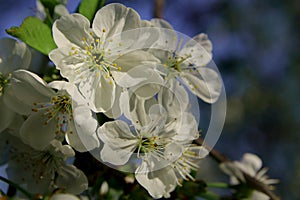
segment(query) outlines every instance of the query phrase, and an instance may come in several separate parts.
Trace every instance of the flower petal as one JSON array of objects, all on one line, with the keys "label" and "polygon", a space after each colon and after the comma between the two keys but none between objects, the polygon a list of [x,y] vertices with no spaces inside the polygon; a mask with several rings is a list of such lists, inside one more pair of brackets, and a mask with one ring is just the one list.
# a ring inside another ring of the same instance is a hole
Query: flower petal
[{"label": "flower petal", "polygon": [[23,101],[24,103],[28,105],[33,106],[33,103],[43,103],[48,102],[52,99],[50,98],[55,95],[55,93],[52,89],[48,88],[46,84],[40,77],[35,74],[25,70],[18,70],[13,73],[13,78],[11,79],[11,83],[14,93],[18,99]]},{"label": "flower petal", "polygon": [[91,31],[90,27],[90,23],[88,19],[82,15],[80,14],[74,13],[76,14],[71,14],[63,16],[59,19],[54,22],[52,30],[53,30],[53,37],[55,42],[58,47],[62,47],[71,45],[75,45],[80,47],[84,47],[83,38],[87,40],[92,40],[92,36],[88,33]]},{"label": "flower petal", "polygon": [[78,197],[70,194],[55,194],[49,199],[52,200],[80,200]]},{"label": "flower petal", "polygon": [[[138,142],[136,136],[134,136],[130,130],[128,125],[124,122],[119,120],[118,120],[111,122],[107,122],[98,129],[97,134],[98,132],[98,137],[104,142],[104,146],[101,152],[101,157],[105,162],[109,162],[112,164],[117,165],[121,165],[126,163],[136,148],[138,144]],[[114,158],[114,156],[111,156],[111,152],[112,152],[118,156],[118,159]]]},{"label": "flower petal", "polygon": [[198,76],[196,76],[192,74],[184,72],[181,72],[181,76],[183,80],[186,85],[190,90],[193,93],[204,101],[208,103],[213,103],[217,101],[221,92],[222,86],[222,81],[218,73],[213,70],[209,68],[206,68],[202,67],[198,69],[199,73]]},{"label": "flower petal", "polygon": [[86,190],[88,187],[88,182],[87,178],[83,172],[72,165],[65,165],[61,167],[58,172],[58,176],[56,180],[56,184],[57,186],[66,190],[66,192],[74,194],[79,194]]},{"label": "flower petal", "polygon": [[77,107],[73,107],[73,111],[74,121],[70,121],[69,128],[74,131],[68,133],[66,136],[66,139],[69,144],[78,151],[81,152],[89,151],[97,147],[99,147],[99,142],[96,133],[97,124],[97,120],[91,116],[93,115],[92,114],[90,110],[85,106],[79,106]]},{"label": "flower petal", "polygon": [[121,4],[117,3],[113,3],[107,5],[103,7],[96,13],[92,26],[93,29],[98,36],[103,36],[107,38],[120,33],[124,31],[134,29],[139,27],[141,22],[140,23],[140,18],[137,12],[130,8],[128,8]]},{"label": "flower petal", "polygon": [[50,141],[54,139],[56,135],[55,134],[57,123],[54,119],[50,120],[48,124],[44,123],[49,119],[44,114],[45,110],[40,110],[39,112],[31,114],[23,124],[20,130],[21,140],[22,138],[23,142],[38,150],[43,150],[46,146],[50,144]]},{"label": "flower petal", "polygon": [[175,188],[177,184],[177,179],[175,174],[172,168],[170,167],[166,167],[159,170],[153,171],[149,171],[148,167],[146,162],[143,162],[137,169],[135,173],[135,177],[138,182],[145,188],[152,197],[156,199],[164,197],[169,197],[170,195],[169,193],[173,191]]},{"label": "flower petal", "polygon": [[212,57],[212,52],[211,54],[212,49],[212,45],[206,34],[203,34],[203,33],[196,36],[187,42],[179,53],[179,55],[185,56],[183,55],[188,55],[192,56],[190,58],[185,61],[194,65],[202,67],[205,66],[211,61]]},{"label": "flower petal", "polygon": [[161,89],[158,94],[158,102],[165,108],[168,113],[169,116],[174,117],[178,117],[182,114],[181,113],[185,112],[188,107],[189,103],[189,99],[187,91],[185,89],[180,82],[173,78],[167,81]]},{"label": "flower petal", "polygon": [[3,38],[1,39],[0,40],[0,72],[5,76],[9,73],[15,71],[13,70],[24,68],[22,69],[28,68],[31,60],[31,55],[30,51],[24,43],[17,42],[16,40],[9,38]]}]

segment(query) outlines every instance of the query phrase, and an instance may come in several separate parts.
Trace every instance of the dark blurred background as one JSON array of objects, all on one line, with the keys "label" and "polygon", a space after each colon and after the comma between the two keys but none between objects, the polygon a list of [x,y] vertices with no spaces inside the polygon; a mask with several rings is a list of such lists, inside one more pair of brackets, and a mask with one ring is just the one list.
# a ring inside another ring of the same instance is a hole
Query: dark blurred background
[{"label": "dark blurred background", "polygon": [[[227,94],[227,116],[223,132],[215,148],[234,160],[239,160],[245,152],[249,152],[257,154],[263,159],[264,165],[270,168],[268,173],[270,177],[280,179],[281,183],[277,185],[278,193],[285,199],[300,199],[300,156],[298,156],[300,141],[300,103],[300,55],[300,28],[299,24],[300,14],[300,1],[262,0],[232,0],[228,1],[222,0],[165,0],[163,17],[173,25],[176,30],[192,37],[201,32],[207,33],[214,45],[213,56],[223,78]],[[4,30],[12,26],[19,26],[24,18],[35,13],[35,0],[27,0],[22,1],[14,0],[0,0],[0,37],[7,36]],[[120,0],[106,2],[119,2],[136,9],[144,20],[153,18],[154,0]],[[217,168],[203,167],[212,173],[208,179],[217,180],[213,175],[219,173]],[[79,0],[69,0],[69,8],[71,12],[75,10]]]}]

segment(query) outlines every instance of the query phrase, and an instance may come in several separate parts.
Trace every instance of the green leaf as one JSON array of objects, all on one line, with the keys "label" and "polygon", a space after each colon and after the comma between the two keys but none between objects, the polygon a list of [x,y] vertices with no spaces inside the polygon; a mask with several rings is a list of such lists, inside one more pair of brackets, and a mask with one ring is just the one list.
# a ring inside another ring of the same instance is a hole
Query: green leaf
[{"label": "green leaf", "polygon": [[52,35],[51,28],[44,23],[39,19],[34,17],[29,17],[25,19],[20,27],[10,27],[12,28],[6,30],[7,33],[13,36],[18,38],[28,45],[46,55],[48,55],[50,51],[56,48],[56,45],[53,39]]},{"label": "green leaf", "polygon": [[98,9],[99,9],[104,6],[105,2],[105,0],[82,0],[79,6],[79,10],[78,8],[79,13],[83,15],[91,21],[93,20],[94,16]]}]

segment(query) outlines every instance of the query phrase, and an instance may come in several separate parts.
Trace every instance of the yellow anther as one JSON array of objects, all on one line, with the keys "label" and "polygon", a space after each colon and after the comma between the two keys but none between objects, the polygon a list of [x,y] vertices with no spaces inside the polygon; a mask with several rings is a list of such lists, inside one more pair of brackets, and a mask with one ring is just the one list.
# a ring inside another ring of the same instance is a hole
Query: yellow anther
[{"label": "yellow anther", "polygon": [[103,33],[107,31],[106,30],[104,27],[102,30]]},{"label": "yellow anther", "polygon": [[85,43],[86,39],[85,36],[84,38],[83,36],[82,41],[84,41]]},{"label": "yellow anther", "polygon": [[88,33],[91,35],[94,35],[94,33],[92,32]]},{"label": "yellow anther", "polygon": [[95,39],[96,43],[99,43],[101,41],[98,39],[99,38]]},{"label": "yellow anther", "polygon": [[120,46],[122,46],[122,43],[117,44]]},{"label": "yellow anther", "polygon": [[83,48],[87,51],[90,49],[88,48],[90,47],[86,46]]},{"label": "yellow anther", "polygon": [[69,52],[69,56],[72,56],[74,54],[71,52]]},{"label": "yellow anther", "polygon": [[73,53],[75,54],[78,54],[79,52],[77,50]]},{"label": "yellow anther", "polygon": [[109,42],[113,42],[112,38],[111,40],[110,38]]},{"label": "yellow anther", "polygon": [[73,50],[76,50],[76,48],[74,47],[70,48]]},{"label": "yellow anther", "polygon": [[115,67],[118,65],[115,63],[111,64]]},{"label": "yellow anther", "polygon": [[120,67],[118,67],[118,71],[121,71],[122,68]]}]

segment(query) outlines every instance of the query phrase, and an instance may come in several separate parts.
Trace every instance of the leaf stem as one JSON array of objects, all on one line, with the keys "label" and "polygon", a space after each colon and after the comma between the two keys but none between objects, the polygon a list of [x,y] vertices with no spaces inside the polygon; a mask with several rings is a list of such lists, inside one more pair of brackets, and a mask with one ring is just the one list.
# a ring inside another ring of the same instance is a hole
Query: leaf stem
[{"label": "leaf stem", "polygon": [[212,182],[210,183],[206,183],[207,185],[207,187],[216,188],[230,188],[230,185],[226,183],[220,182]]},{"label": "leaf stem", "polygon": [[21,187],[17,184],[1,176],[0,175],[0,180],[8,184],[9,184],[9,185],[14,187],[25,195],[30,199],[32,199],[33,195],[23,188]]}]

